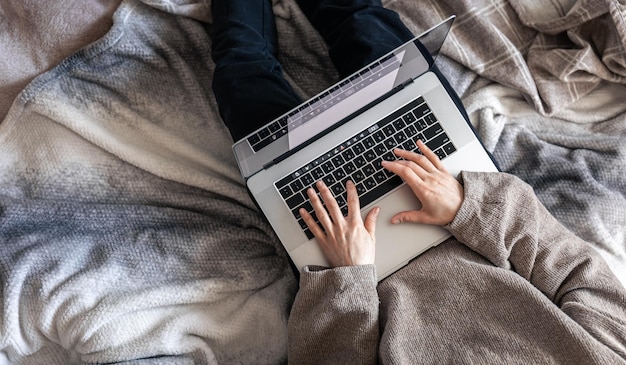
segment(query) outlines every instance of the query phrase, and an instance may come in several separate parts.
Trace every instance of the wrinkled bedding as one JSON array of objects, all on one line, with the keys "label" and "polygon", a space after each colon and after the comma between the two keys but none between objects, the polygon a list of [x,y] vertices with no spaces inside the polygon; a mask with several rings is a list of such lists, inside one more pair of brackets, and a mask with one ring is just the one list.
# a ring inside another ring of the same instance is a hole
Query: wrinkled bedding
[{"label": "wrinkled bedding", "polygon": [[[28,82],[6,109],[0,128],[0,268],[2,302],[0,316],[0,364],[65,364],[104,363],[155,364],[276,363],[286,362],[286,322],[297,284],[279,242],[248,196],[232,155],[229,133],[221,123],[210,87],[213,65],[210,56],[210,9],[208,1],[123,0],[107,24],[105,7],[98,27],[88,28],[80,50],[64,47],[58,66],[50,66],[52,58],[19,77]],[[481,138],[503,169],[528,181],[551,212],[564,224],[601,252],[622,282],[626,283],[626,134],[626,7],[617,1],[480,1],[389,0],[384,3],[398,12],[416,34],[454,13],[458,19],[437,63],[461,97]],[[289,80],[303,96],[311,95],[336,81],[337,75],[326,54],[324,44],[292,0],[276,0],[274,6],[280,38],[280,57]],[[2,80],[18,79],[17,73],[4,72]],[[0,55],[6,65],[11,55]]]}]

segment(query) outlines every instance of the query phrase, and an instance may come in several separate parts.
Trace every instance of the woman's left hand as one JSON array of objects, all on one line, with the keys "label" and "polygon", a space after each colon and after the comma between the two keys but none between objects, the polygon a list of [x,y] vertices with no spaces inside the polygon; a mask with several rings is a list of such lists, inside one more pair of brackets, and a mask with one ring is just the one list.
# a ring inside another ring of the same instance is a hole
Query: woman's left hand
[{"label": "woman's left hand", "polygon": [[[345,217],[328,187],[320,181],[316,184],[320,193],[321,199],[312,187],[307,192],[309,198],[322,227],[317,224],[313,218],[305,209],[301,209],[300,213],[308,227],[316,238],[323,253],[331,267],[349,266],[373,264],[375,259],[375,231],[376,221],[380,210],[377,206],[369,212],[364,221],[361,216],[358,196],[355,185],[349,180],[346,185],[348,213]],[[322,200],[326,207],[322,205]]]}]

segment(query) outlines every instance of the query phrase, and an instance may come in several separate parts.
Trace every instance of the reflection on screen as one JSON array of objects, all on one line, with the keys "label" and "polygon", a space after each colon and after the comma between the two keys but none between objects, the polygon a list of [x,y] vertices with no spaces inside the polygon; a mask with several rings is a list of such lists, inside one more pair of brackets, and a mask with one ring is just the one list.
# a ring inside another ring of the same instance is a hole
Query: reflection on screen
[{"label": "reflection on screen", "polygon": [[312,136],[317,134],[377,99],[393,88],[396,77],[401,64],[404,52],[398,55],[390,55],[371,66],[358,72],[304,105],[288,117],[289,143],[290,150],[307,140]]},{"label": "reflection on screen", "polygon": [[417,77],[429,69],[429,64],[412,41],[394,54],[390,54],[356,73],[317,96],[290,113],[287,122],[288,126],[289,150],[294,148],[376,100],[407,80]]}]

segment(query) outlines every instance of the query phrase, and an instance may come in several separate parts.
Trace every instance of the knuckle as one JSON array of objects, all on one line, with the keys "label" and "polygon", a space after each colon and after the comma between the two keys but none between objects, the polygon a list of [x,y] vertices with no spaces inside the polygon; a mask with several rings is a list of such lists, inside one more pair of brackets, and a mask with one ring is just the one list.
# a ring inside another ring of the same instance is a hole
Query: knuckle
[{"label": "knuckle", "polygon": [[413,171],[411,169],[408,165],[404,164],[397,170],[401,173],[401,174],[406,175]]}]

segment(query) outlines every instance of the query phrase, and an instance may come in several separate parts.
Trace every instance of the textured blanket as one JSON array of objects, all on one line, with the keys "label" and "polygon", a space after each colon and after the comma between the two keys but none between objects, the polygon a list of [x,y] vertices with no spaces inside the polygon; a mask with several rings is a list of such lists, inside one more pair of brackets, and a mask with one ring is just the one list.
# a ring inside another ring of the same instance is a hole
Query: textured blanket
[{"label": "textured blanket", "polygon": [[62,1],[22,0],[3,0],[0,4],[0,120],[4,119],[12,103],[21,90],[38,75],[54,67],[64,59],[84,46],[102,37],[111,26],[113,13],[122,0],[68,0]]},{"label": "textured blanket", "polygon": [[[68,364],[125,362],[138,364],[280,363],[286,361],[286,322],[296,283],[279,242],[248,197],[231,152],[229,134],[220,121],[210,88],[213,65],[210,59],[210,14],[208,1],[124,0],[116,11],[109,33],[34,80],[20,93],[0,126],[0,356],[0,364]],[[482,139],[504,169],[532,183],[542,201],[560,221],[602,252],[618,276],[626,283],[626,130],[626,51],[625,7],[617,1],[528,1],[389,0],[385,4],[397,11],[416,34],[454,13],[458,18],[438,63],[462,98]],[[330,85],[337,77],[320,38],[292,0],[276,0],[274,6],[280,38],[280,54],[287,76],[304,97]]]}]

